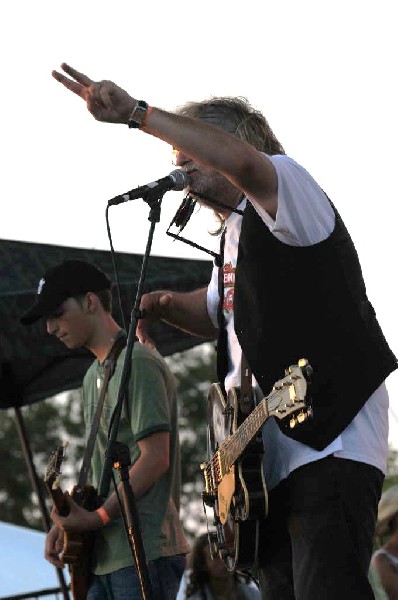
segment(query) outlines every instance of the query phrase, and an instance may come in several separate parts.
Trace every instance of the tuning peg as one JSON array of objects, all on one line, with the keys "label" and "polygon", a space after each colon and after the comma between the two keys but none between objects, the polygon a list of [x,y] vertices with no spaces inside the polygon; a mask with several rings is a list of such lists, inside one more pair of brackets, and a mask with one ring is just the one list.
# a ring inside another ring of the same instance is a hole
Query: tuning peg
[{"label": "tuning peg", "polygon": [[300,423],[304,422],[307,418],[308,415],[306,413],[302,411],[297,415],[297,419],[298,423]]},{"label": "tuning peg", "polygon": [[295,417],[292,417],[290,420],[289,425],[292,430],[297,424],[297,421]]},{"label": "tuning peg", "polygon": [[311,381],[310,380],[313,374],[313,369],[306,359],[300,359],[298,362],[299,366],[301,369],[303,374],[307,381]]}]

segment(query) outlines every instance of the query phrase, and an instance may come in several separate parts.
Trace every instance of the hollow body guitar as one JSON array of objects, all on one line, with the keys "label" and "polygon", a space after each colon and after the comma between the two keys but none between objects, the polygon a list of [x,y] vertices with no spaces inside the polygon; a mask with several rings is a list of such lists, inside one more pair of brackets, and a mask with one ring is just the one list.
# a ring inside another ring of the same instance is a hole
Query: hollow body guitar
[{"label": "hollow body guitar", "polygon": [[306,359],[300,359],[297,365],[293,365],[286,369],[284,378],[276,382],[270,394],[261,400],[247,416],[243,414],[240,408],[240,390],[232,387],[226,399],[219,384],[213,384],[209,390],[208,401],[208,433],[209,461],[200,465],[204,479],[203,502],[213,509],[216,533],[212,541],[212,550],[218,553],[229,570],[250,568],[257,562],[259,525],[261,520],[266,517],[268,510],[268,496],[262,467],[263,447],[260,431],[266,420],[272,416],[285,420],[289,419],[289,427],[295,427],[311,415],[311,409],[306,400],[307,386],[312,370]]},{"label": "hollow body guitar", "polygon": [[[71,589],[74,600],[86,600],[90,576],[94,536],[94,532],[68,532],[64,531],[63,548],[60,559],[68,566],[71,579]],[[44,479],[47,488],[54,505],[61,516],[67,516],[69,512],[69,506],[60,485],[61,464],[65,456],[66,445],[60,445],[51,455]],[[75,485],[70,494],[75,502],[87,510],[95,510],[100,504],[95,488],[86,484],[82,489]]]}]

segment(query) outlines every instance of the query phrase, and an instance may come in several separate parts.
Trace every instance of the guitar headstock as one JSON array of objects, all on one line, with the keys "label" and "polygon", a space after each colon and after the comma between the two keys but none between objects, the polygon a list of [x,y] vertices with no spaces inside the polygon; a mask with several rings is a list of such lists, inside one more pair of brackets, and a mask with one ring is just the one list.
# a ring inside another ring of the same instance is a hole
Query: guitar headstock
[{"label": "guitar headstock", "polygon": [[58,446],[55,451],[52,452],[46,471],[45,475],[44,480],[48,488],[51,489],[58,487],[59,483],[59,478],[61,474],[61,469],[62,463],[65,457],[66,451],[66,447],[68,446],[68,442],[64,442],[63,444]]},{"label": "guitar headstock", "polygon": [[292,429],[298,424],[303,422],[312,415],[312,410],[307,400],[307,390],[312,373],[312,368],[309,364],[307,359],[300,359],[297,364],[291,366],[285,370],[285,377],[274,384],[272,393],[268,396],[268,408],[270,416],[274,416],[282,420],[290,417],[289,425]]}]

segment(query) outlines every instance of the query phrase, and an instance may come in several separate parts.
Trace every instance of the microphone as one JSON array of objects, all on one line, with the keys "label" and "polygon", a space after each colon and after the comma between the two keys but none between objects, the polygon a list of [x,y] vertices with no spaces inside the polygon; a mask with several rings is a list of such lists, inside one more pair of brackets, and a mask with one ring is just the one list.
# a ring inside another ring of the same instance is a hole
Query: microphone
[{"label": "microphone", "polygon": [[122,195],[119,195],[108,201],[108,207],[120,204],[134,199],[143,198],[152,193],[164,193],[170,190],[182,191],[189,183],[189,178],[186,172],[178,169],[172,171],[169,175],[160,179],[134,189],[129,191]]}]

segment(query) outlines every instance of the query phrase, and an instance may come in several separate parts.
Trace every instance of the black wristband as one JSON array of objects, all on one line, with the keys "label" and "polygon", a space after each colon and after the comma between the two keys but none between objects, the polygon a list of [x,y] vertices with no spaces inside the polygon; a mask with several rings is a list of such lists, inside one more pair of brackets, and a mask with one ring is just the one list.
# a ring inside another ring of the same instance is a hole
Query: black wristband
[{"label": "black wristband", "polygon": [[140,128],[144,122],[147,112],[148,108],[148,104],[143,100],[139,100],[133,110],[128,120],[128,128]]}]

